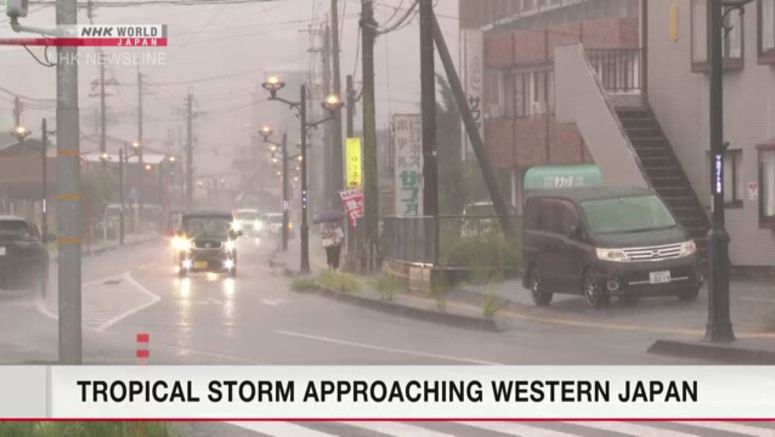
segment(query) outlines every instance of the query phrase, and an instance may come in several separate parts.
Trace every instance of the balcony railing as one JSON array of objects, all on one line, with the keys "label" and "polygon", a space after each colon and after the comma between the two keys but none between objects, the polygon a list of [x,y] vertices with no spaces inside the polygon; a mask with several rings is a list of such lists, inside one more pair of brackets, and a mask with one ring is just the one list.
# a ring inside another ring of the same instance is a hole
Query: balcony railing
[{"label": "balcony railing", "polygon": [[644,50],[640,49],[586,49],[586,56],[589,63],[598,75],[602,85],[606,91],[616,93],[638,93],[642,91],[644,82],[643,71]]}]

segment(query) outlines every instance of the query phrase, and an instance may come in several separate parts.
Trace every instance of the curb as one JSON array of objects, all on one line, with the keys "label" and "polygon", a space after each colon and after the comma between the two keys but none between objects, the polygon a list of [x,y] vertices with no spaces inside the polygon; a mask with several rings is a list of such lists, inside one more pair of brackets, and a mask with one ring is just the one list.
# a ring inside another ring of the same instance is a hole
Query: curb
[{"label": "curb", "polygon": [[647,351],[648,353],[678,357],[700,359],[722,362],[730,364],[759,365],[771,365],[775,364],[775,350],[771,351],[737,347],[729,345],[719,345],[707,343],[689,342],[669,340],[657,340]]},{"label": "curb", "polygon": [[377,300],[353,294],[344,293],[320,287],[310,289],[320,295],[350,304],[380,312],[437,324],[452,326],[457,328],[496,333],[507,329],[502,326],[494,319],[450,313],[414,307],[387,301]]}]

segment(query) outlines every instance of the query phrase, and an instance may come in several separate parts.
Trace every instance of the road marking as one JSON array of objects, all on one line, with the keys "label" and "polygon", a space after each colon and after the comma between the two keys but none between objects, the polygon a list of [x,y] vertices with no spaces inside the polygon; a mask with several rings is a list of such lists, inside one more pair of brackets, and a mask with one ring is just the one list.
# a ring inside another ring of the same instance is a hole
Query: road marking
[{"label": "road marking", "polygon": [[772,437],[775,433],[772,428],[762,428],[729,422],[704,422],[700,425],[694,422],[677,422],[685,425],[694,426],[700,426],[702,427],[725,432],[741,434],[758,437]]},{"label": "road marking", "polygon": [[688,437],[697,435],[675,431],[668,429],[634,423],[624,422],[568,422],[566,423],[590,428],[624,434],[645,437]]},{"label": "road marking", "polygon": [[344,424],[358,428],[362,428],[379,433],[395,436],[430,437],[455,437],[451,434],[443,433],[399,422],[341,422]]},{"label": "road marking", "polygon": [[127,281],[149,297],[150,300],[144,304],[128,310],[108,320],[95,329],[99,332],[103,332],[120,321],[134,314],[158,303],[161,299],[160,297],[146,288],[132,277],[130,272],[127,272],[122,275],[123,279]]},{"label": "road marking", "polygon": [[301,426],[286,422],[226,422],[235,426],[275,437],[331,437],[332,434],[325,433]]},{"label": "road marking", "polygon": [[265,305],[272,306],[276,306],[284,302],[284,300],[282,299],[260,299],[260,302]]},{"label": "road marking", "polygon": [[575,434],[570,434],[562,432],[511,422],[457,422],[463,425],[471,427],[484,429],[489,431],[516,436],[531,437],[575,437]]},{"label": "road marking", "polygon": [[289,331],[276,330],[275,333],[283,335],[330,343],[379,351],[396,353],[424,357],[475,364],[488,365],[502,365],[502,363],[493,362],[453,356],[416,351],[386,347],[332,338],[313,335]]}]

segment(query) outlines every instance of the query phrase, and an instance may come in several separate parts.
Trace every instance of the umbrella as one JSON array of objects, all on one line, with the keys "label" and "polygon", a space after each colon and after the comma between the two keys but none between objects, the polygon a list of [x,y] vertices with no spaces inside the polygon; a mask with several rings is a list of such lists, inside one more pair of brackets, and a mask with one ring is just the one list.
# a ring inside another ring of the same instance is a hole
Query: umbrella
[{"label": "umbrella", "polygon": [[317,224],[329,222],[335,222],[340,220],[346,217],[342,211],[330,210],[332,211],[327,211],[319,214],[313,219],[313,224]]}]

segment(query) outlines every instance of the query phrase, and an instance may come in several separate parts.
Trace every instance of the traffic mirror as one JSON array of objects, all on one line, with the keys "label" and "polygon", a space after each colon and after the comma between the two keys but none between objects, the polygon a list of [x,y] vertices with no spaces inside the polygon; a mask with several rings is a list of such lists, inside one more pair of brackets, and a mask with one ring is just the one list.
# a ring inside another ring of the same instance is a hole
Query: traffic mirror
[{"label": "traffic mirror", "polygon": [[29,0],[6,0],[6,12],[8,17],[14,19],[22,17],[26,17],[28,12],[28,8]]}]

